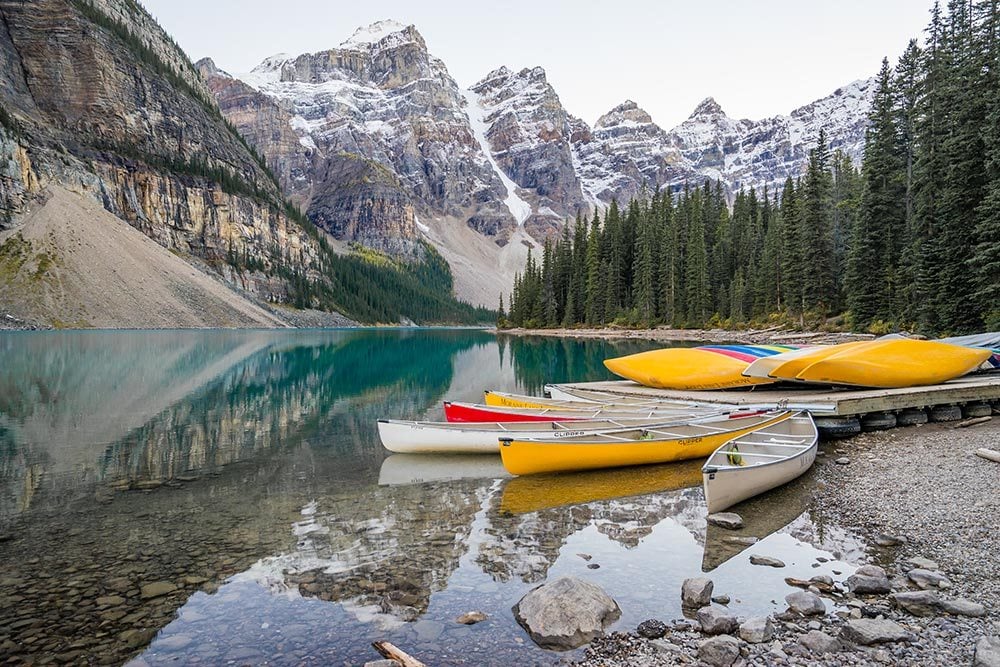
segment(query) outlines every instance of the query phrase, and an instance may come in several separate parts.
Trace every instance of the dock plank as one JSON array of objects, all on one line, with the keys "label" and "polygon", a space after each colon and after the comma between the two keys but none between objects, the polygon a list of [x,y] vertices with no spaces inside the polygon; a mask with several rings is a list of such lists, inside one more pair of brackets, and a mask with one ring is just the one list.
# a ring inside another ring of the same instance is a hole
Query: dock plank
[{"label": "dock plank", "polygon": [[818,416],[845,416],[946,404],[962,404],[971,402],[1000,400],[1000,372],[990,372],[956,379],[943,384],[895,389],[869,389],[802,386],[759,386],[750,390],[684,391],[649,388],[631,381],[607,381],[576,383],[566,383],[566,386],[590,390],[607,391],[622,395],[747,406],[768,406],[808,410]]}]

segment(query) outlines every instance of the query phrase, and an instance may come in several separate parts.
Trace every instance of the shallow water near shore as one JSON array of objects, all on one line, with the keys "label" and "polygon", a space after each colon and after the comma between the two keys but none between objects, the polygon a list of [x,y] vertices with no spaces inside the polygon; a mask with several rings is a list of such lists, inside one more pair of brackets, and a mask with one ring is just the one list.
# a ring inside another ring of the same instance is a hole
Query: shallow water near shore
[{"label": "shallow water near shore", "polygon": [[[480,330],[393,330],[13,333],[0,337],[0,657],[134,664],[360,664],[378,657],[369,643],[384,638],[433,665],[556,664],[581,655],[540,650],[514,619],[511,608],[529,589],[560,575],[575,575],[598,584],[617,600],[623,616],[611,629],[631,630],[645,618],[680,619],[680,582],[707,571],[738,615],[764,614],[784,608],[785,579],[851,571],[866,547],[852,533],[825,522],[811,507],[813,475],[737,507],[748,525],[736,534],[761,540],[750,548],[732,542],[733,533],[707,526],[697,463],[541,479],[509,479],[496,457],[410,457],[388,454],[378,442],[375,421],[381,417],[440,419],[442,399],[478,401],[486,388],[537,394],[545,382],[606,379],[601,360],[657,346],[651,342],[496,337]],[[780,569],[750,565],[752,553],[777,557],[788,565]],[[474,609],[488,614],[488,620],[468,627],[454,618]]]}]

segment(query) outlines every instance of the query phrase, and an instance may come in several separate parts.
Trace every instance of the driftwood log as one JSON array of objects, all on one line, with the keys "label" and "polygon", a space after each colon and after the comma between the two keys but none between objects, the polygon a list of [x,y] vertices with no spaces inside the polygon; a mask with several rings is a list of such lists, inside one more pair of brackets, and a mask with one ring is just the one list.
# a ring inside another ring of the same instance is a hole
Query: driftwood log
[{"label": "driftwood log", "polygon": [[985,448],[980,448],[974,453],[982,458],[992,461],[1000,463],[1000,451],[993,450]]},{"label": "driftwood log", "polygon": [[979,417],[966,420],[959,423],[954,428],[965,428],[976,425],[992,421],[992,416],[985,416],[983,417]]},{"label": "driftwood log", "polygon": [[411,656],[391,643],[386,641],[376,641],[371,644],[384,658],[395,660],[400,663],[403,667],[427,667],[424,663]]}]

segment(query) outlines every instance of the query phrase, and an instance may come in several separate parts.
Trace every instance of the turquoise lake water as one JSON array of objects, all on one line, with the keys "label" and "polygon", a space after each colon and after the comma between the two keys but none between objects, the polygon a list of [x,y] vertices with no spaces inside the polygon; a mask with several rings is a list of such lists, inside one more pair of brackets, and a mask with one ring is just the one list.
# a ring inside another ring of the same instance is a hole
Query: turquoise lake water
[{"label": "turquoise lake water", "polygon": [[[432,665],[558,664],[582,655],[539,649],[514,619],[511,608],[528,590],[559,575],[576,575],[600,585],[621,605],[623,618],[611,629],[631,630],[645,618],[679,619],[682,579],[709,571],[718,592],[732,594],[731,608],[742,614],[775,611],[783,579],[849,570],[863,548],[854,537],[810,512],[811,476],[741,506],[749,534],[763,539],[748,550],[706,526],[698,463],[533,482],[506,476],[498,457],[440,457],[389,455],[378,442],[376,418],[442,419],[442,399],[479,401],[485,388],[538,394],[546,382],[607,379],[601,360],[650,348],[650,343],[502,337],[478,330],[381,330],[3,333],[0,342],[0,659],[16,657],[111,664],[274,664],[359,665],[378,657],[369,643],[385,638]],[[781,570],[749,566],[751,552],[777,556],[789,565]],[[456,624],[455,616],[481,610],[489,620],[472,626]]]}]

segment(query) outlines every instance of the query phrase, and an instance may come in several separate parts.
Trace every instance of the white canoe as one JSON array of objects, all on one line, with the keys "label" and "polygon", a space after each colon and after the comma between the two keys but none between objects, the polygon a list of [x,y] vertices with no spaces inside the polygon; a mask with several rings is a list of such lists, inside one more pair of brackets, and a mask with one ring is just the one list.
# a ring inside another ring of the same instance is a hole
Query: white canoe
[{"label": "white canoe", "polygon": [[496,422],[443,422],[378,419],[378,432],[383,445],[389,451],[400,453],[442,454],[499,454],[499,437],[536,438],[556,438],[585,435],[602,431],[658,426],[702,420],[713,420],[726,419],[726,413],[716,412],[694,417],[686,414],[681,419],[640,417],[565,421]]},{"label": "white canoe", "polygon": [[786,420],[727,441],[709,457],[702,469],[704,491],[709,513],[722,511],[740,502],[786,483],[803,474],[815,462],[818,440],[818,432],[811,416],[806,412],[800,412]]},{"label": "white canoe", "polygon": [[465,479],[500,479],[512,477],[505,470],[499,457],[487,457],[475,455],[449,455],[443,454],[433,455],[394,454],[387,457],[383,462],[380,470],[378,484],[382,486],[406,485],[460,480]]},{"label": "white canoe", "polygon": [[747,367],[741,374],[748,377],[767,379],[774,379],[770,374],[772,371],[788,361],[811,354],[819,348],[824,346],[809,346],[775,355],[757,359],[751,363]]},{"label": "white canoe", "polygon": [[685,409],[710,407],[714,409],[717,405],[701,402],[660,398],[605,394],[596,397],[595,392],[589,392],[590,398],[582,400],[578,397],[566,399],[525,395],[487,389],[484,393],[484,404],[489,406],[538,409],[551,408],[556,409],[563,408],[575,410],[604,407],[627,410],[636,408],[645,409]]},{"label": "white canoe", "polygon": [[[609,391],[585,389],[559,384],[548,384],[544,386],[544,391],[552,401],[605,404],[658,404],[669,403],[693,406],[705,406],[706,402],[681,400],[670,398],[618,393]],[[735,409],[737,404],[724,404],[730,405]],[[724,405],[713,403],[712,405]]]}]

